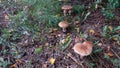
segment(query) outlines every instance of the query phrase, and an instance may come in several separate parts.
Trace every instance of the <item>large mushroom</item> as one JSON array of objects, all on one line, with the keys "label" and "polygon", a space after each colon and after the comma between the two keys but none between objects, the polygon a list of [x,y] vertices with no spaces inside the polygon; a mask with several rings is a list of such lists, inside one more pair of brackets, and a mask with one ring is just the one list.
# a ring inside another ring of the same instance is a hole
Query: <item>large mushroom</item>
[{"label": "large mushroom", "polygon": [[69,23],[65,21],[62,21],[57,25],[62,28],[63,32],[66,32],[66,29],[69,25]]},{"label": "large mushroom", "polygon": [[71,15],[72,9],[71,11],[72,7],[71,5],[64,5],[64,7],[63,5],[61,9],[62,9],[65,17],[67,14],[68,11],[69,15]]},{"label": "large mushroom", "polygon": [[88,41],[86,41],[82,43],[76,43],[73,48],[73,49],[75,53],[79,54],[81,59],[85,56],[87,56],[91,54],[93,47],[93,46],[92,42]]}]

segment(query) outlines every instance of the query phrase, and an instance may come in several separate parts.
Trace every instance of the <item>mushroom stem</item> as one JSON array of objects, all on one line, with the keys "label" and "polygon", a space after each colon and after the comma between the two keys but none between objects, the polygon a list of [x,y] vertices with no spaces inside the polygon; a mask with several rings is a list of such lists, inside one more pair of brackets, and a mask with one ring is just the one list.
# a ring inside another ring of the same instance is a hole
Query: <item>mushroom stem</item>
[{"label": "mushroom stem", "polygon": [[70,16],[72,12],[72,11],[73,10],[69,10],[68,12]]},{"label": "mushroom stem", "polygon": [[62,37],[64,40],[66,38],[66,34],[63,34]]},{"label": "mushroom stem", "polygon": [[63,32],[66,32],[66,28],[63,28]]},{"label": "mushroom stem", "polygon": [[82,60],[84,56],[80,56],[81,61]]},{"label": "mushroom stem", "polygon": [[67,10],[63,10],[64,16],[66,16],[67,12]]}]

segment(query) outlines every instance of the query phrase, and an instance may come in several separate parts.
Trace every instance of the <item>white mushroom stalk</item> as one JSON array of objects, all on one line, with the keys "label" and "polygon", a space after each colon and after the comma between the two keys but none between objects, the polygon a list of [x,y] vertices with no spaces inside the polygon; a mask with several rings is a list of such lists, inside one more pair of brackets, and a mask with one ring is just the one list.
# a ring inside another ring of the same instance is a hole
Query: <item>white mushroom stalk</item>
[{"label": "white mushroom stalk", "polygon": [[63,5],[61,9],[63,10],[64,16],[66,16],[68,12],[69,15],[71,15],[72,10],[72,6],[70,5],[64,5],[64,7]]}]

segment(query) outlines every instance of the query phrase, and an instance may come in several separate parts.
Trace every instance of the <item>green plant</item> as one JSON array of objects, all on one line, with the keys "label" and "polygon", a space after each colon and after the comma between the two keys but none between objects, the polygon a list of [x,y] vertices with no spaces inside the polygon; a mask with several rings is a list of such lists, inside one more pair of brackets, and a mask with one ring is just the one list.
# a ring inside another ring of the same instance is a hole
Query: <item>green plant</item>
[{"label": "green plant", "polygon": [[120,30],[120,26],[119,26],[115,28],[111,28],[107,25],[103,27],[102,37],[103,36],[106,38],[112,39],[110,38],[116,37],[119,41],[120,37],[119,39],[120,35],[117,33],[115,32],[119,30]]},{"label": "green plant", "polygon": [[62,37],[60,42],[59,44],[59,47],[61,51],[65,51],[69,46],[70,42],[71,44],[71,40],[70,36],[67,36],[66,40],[65,38],[65,43],[63,45],[62,41]]},{"label": "green plant", "polygon": [[120,61],[117,59],[112,59],[111,62],[117,67],[115,68],[120,68]]},{"label": "green plant", "polygon": [[48,0],[50,1],[46,0],[37,0],[31,1],[33,0],[26,0],[28,1],[24,0],[22,1],[27,3],[25,4],[29,7],[28,11],[29,10],[27,13],[28,15],[26,16],[33,18],[33,20],[38,21],[40,22],[38,23],[45,23],[47,28],[48,25],[48,27],[57,25],[57,23],[61,20],[62,16],[61,17],[59,16],[61,12],[61,6],[59,1],[53,0]]},{"label": "green plant", "polygon": [[114,64],[115,68],[119,68],[120,67],[120,63],[119,65],[120,61],[118,59],[114,58],[110,58],[107,53],[106,55],[105,53],[104,58],[105,58]]},{"label": "green plant", "polygon": [[79,33],[79,37],[84,38],[88,38],[88,35],[81,32]]},{"label": "green plant", "polygon": [[93,53],[98,53],[102,52],[102,49],[98,47],[95,47],[93,51]]},{"label": "green plant", "polygon": [[0,68],[2,65],[3,68],[7,68],[7,65],[11,63],[9,62],[4,60],[4,58],[0,57]]},{"label": "green plant", "polygon": [[[48,29],[48,27],[56,27],[59,22],[59,21],[63,19],[63,16],[61,16],[61,6],[59,1],[53,0],[33,0],[35,1],[29,0],[21,0],[20,2],[18,1],[14,2],[16,5],[13,6],[18,7],[18,5],[21,5],[20,8],[18,8],[16,13],[14,14],[10,14],[10,18],[12,21],[13,22],[9,25],[14,31],[15,29],[15,35],[16,35],[20,36],[16,38],[18,38],[23,35],[27,35],[24,33],[27,32],[27,34],[32,35],[34,39],[41,37],[37,34],[41,32],[42,32],[41,28],[44,28],[44,30]],[[15,39],[15,36],[14,37]]]},{"label": "green plant", "polygon": [[[107,2],[108,2],[106,7],[104,8],[102,8],[102,12],[103,12],[105,17],[108,19],[114,19],[114,13],[113,13],[116,8],[120,6],[120,4],[119,0],[107,0]],[[105,2],[105,4],[106,4],[106,3]]]},{"label": "green plant", "polygon": [[113,12],[111,10],[107,10],[104,8],[102,8],[102,12],[105,14],[103,14],[106,18],[112,20],[110,19],[114,19],[114,15],[115,16]]},{"label": "green plant", "polygon": [[83,5],[74,5],[73,8],[73,13],[76,13],[81,15],[85,10],[87,8]]},{"label": "green plant", "polygon": [[120,5],[119,0],[108,0],[108,3],[107,8],[110,9],[114,9],[118,7]]}]

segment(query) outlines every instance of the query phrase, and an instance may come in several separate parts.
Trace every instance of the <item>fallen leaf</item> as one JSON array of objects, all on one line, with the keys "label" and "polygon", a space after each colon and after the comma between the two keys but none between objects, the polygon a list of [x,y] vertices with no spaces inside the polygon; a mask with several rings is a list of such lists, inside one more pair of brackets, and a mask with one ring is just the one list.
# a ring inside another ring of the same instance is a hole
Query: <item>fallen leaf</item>
[{"label": "fallen leaf", "polygon": [[61,42],[63,44],[65,44],[66,43],[66,39],[62,39]]},{"label": "fallen leaf", "polygon": [[112,37],[113,40],[117,41],[119,39],[116,37]]},{"label": "fallen leaf", "polygon": [[109,51],[107,54],[107,55],[111,57],[115,55],[113,53]]},{"label": "fallen leaf", "polygon": [[16,63],[24,64],[23,63],[20,59],[18,59],[14,61],[16,61]]},{"label": "fallen leaf", "polygon": [[58,29],[57,28],[53,28],[53,30],[55,33]]},{"label": "fallen leaf", "polygon": [[101,43],[96,44],[101,47],[103,44]]},{"label": "fallen leaf", "polygon": [[61,14],[56,14],[54,17],[58,18],[60,15]]},{"label": "fallen leaf", "polygon": [[14,30],[15,29],[12,29],[8,30],[8,32],[13,32]]},{"label": "fallen leaf", "polygon": [[91,30],[90,28],[89,33],[94,34],[95,32],[92,28]]},{"label": "fallen leaf", "polygon": [[118,41],[117,42],[117,43],[120,47],[120,42]]},{"label": "fallen leaf", "polygon": [[49,43],[47,42],[46,41],[45,46],[49,46]]},{"label": "fallen leaf", "polygon": [[42,63],[42,67],[45,68],[47,68],[47,64],[46,63]]},{"label": "fallen leaf", "polygon": [[4,14],[5,20],[8,20],[9,18],[8,14]]},{"label": "fallen leaf", "polygon": [[80,28],[75,28],[79,34],[80,31]]},{"label": "fallen leaf", "polygon": [[11,68],[17,68],[17,66],[18,65],[14,64],[9,67]]},{"label": "fallen leaf", "polygon": [[102,36],[99,32],[95,32],[94,35],[96,37],[102,38]]},{"label": "fallen leaf", "polygon": [[108,26],[108,28],[111,32],[113,29],[113,27],[112,26]]},{"label": "fallen leaf", "polygon": [[63,35],[61,34],[56,35],[59,37],[60,37]]},{"label": "fallen leaf", "polygon": [[54,64],[56,59],[54,58],[50,58],[49,60],[50,64]]}]

